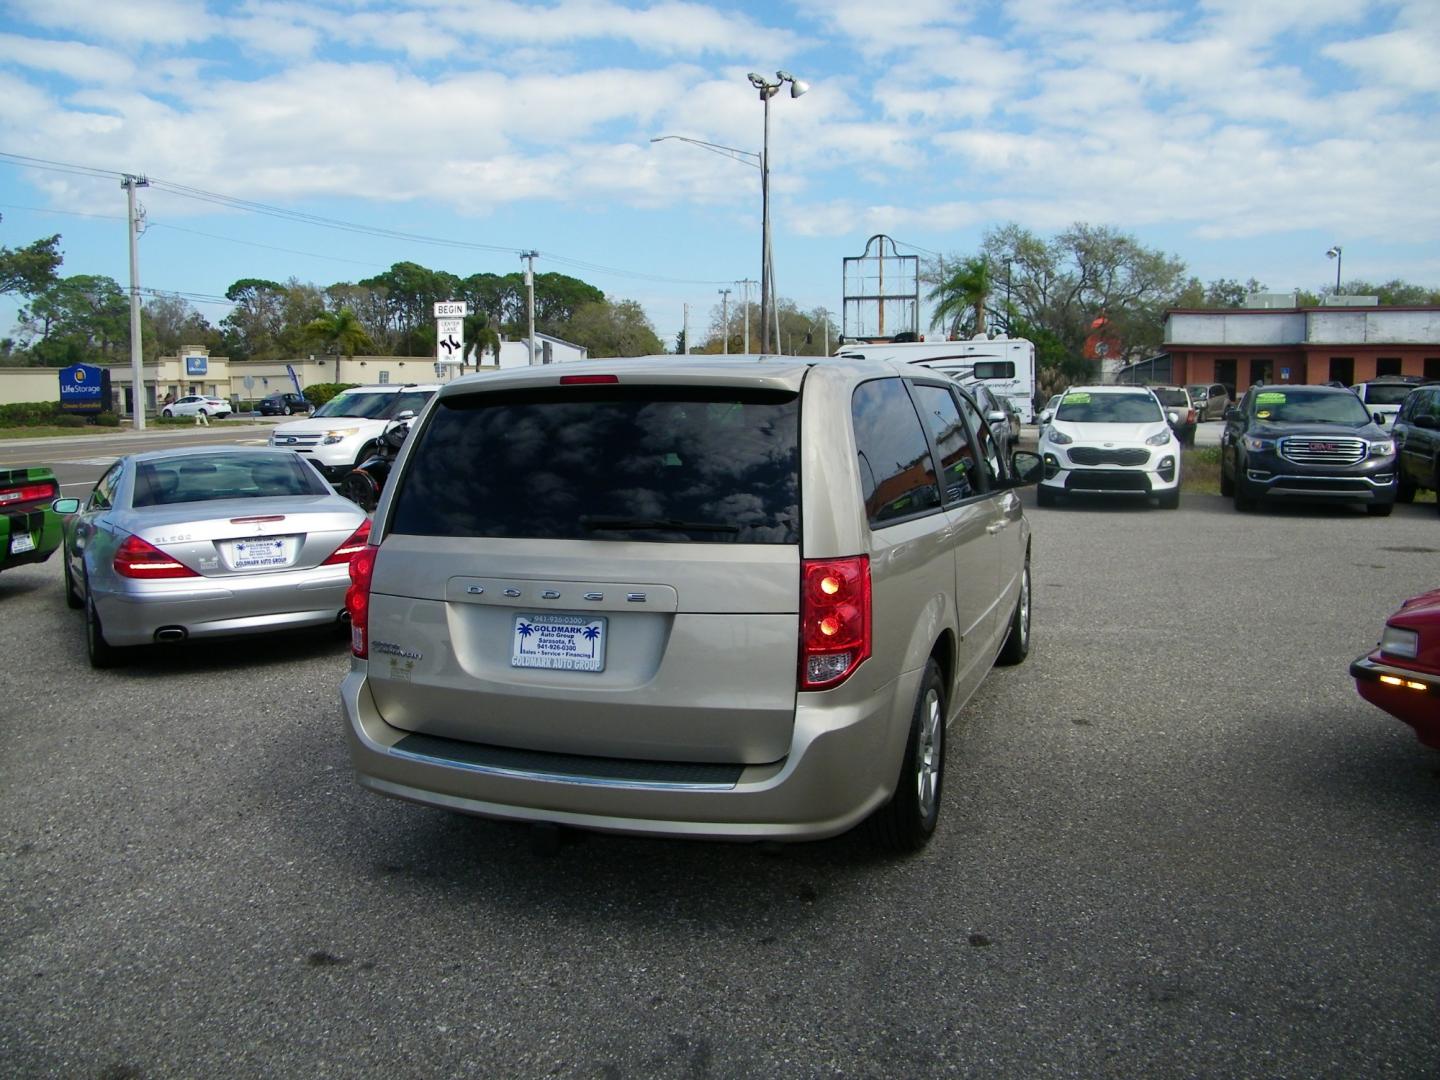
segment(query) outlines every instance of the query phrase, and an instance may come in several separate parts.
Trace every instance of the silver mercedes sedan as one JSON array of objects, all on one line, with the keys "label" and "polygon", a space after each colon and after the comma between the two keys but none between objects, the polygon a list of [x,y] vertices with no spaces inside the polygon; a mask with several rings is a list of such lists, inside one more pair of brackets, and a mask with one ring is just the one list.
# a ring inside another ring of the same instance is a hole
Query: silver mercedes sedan
[{"label": "silver mercedes sedan", "polygon": [[64,568],[67,605],[85,611],[88,651],[92,667],[113,666],[129,645],[338,625],[343,621],[350,558],[366,544],[370,523],[363,511],[334,491],[310,464],[290,450],[230,447],[190,447],[141,453],[120,458],[102,476],[87,500],[61,499],[53,507],[66,515]]}]

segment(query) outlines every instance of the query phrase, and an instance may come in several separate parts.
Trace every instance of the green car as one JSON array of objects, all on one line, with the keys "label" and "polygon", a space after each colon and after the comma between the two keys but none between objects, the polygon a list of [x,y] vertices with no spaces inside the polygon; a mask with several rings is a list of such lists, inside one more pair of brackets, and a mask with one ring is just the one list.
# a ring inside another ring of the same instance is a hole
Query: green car
[{"label": "green car", "polygon": [[62,517],[51,510],[51,504],[59,495],[59,486],[51,469],[43,467],[0,469],[0,570],[24,564],[43,562],[57,549],[62,539]]}]

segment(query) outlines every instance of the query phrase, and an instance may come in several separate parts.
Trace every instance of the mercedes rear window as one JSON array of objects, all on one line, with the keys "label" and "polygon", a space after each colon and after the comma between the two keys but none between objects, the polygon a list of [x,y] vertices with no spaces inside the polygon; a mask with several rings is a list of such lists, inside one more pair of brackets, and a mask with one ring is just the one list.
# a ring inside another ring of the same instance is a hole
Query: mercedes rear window
[{"label": "mercedes rear window", "polygon": [[137,465],[132,506],[142,507],[217,500],[325,495],[331,492],[311,466],[293,453],[257,453],[250,454],[223,454],[212,459],[190,456],[141,462]]},{"label": "mercedes rear window", "polygon": [[798,544],[800,520],[798,426],[799,394],[729,388],[599,386],[550,388],[443,398],[418,438],[398,487],[390,532],[434,536],[784,544]]}]

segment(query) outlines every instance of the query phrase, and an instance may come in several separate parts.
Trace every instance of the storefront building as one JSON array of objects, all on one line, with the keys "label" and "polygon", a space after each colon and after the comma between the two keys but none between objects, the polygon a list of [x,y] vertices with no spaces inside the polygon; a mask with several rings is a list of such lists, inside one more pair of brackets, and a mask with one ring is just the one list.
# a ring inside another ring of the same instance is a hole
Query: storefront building
[{"label": "storefront building", "polygon": [[1256,383],[1341,383],[1348,386],[1390,374],[1440,379],[1440,307],[1327,306],[1318,308],[1196,310],[1176,310],[1166,313],[1164,350],[1168,357],[1168,381],[1177,384],[1221,383],[1241,390]]}]

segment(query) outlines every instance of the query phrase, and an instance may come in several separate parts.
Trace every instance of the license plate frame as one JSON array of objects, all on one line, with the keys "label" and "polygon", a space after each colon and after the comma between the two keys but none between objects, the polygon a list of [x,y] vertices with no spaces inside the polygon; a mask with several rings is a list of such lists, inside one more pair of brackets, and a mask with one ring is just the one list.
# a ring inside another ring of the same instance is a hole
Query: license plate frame
[{"label": "license plate frame", "polygon": [[512,667],[521,668],[599,673],[605,670],[609,635],[607,617],[601,616],[525,612],[515,615],[512,625],[512,650],[510,662]]},{"label": "license plate frame", "polygon": [[231,540],[226,543],[226,560],[231,571],[261,571],[287,568],[293,564],[299,547],[294,536],[267,536]]}]

